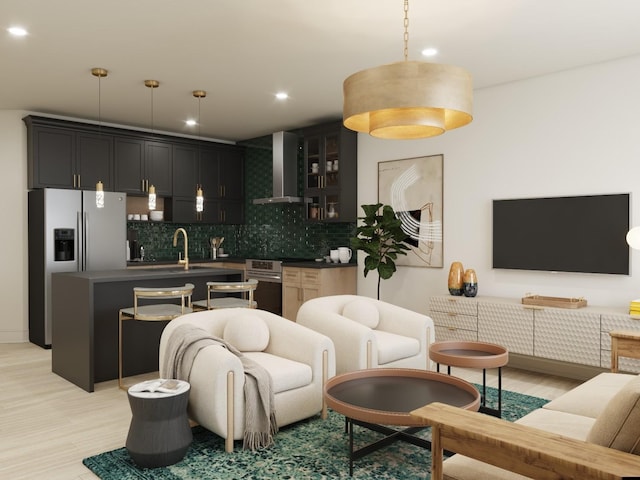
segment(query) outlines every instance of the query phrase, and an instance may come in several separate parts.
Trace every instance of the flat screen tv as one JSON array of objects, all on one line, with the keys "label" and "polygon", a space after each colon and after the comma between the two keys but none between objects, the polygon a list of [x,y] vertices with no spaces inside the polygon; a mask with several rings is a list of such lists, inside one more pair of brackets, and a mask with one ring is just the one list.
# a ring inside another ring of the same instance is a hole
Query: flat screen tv
[{"label": "flat screen tv", "polygon": [[595,273],[629,275],[629,248],[625,238],[629,228],[630,194],[578,196],[493,200],[493,268],[508,269]]}]

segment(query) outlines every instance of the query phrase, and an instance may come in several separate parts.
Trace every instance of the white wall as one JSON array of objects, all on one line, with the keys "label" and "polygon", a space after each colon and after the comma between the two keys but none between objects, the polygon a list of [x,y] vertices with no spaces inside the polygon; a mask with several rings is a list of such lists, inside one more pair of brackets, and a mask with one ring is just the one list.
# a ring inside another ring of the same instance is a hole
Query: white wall
[{"label": "white wall", "polygon": [[0,303],[2,310],[0,317],[0,343],[19,342],[28,341],[28,271],[27,248],[27,154],[26,127],[21,120],[26,112],[0,110],[0,170],[2,174],[0,181],[0,225],[4,226],[0,239],[0,251],[2,267],[0,277]]},{"label": "white wall", "polygon": [[[381,299],[425,313],[430,295],[447,293],[448,269],[452,261],[461,261],[465,268],[474,268],[478,276],[480,295],[520,298],[527,292],[550,296],[586,298],[590,305],[617,306],[626,309],[631,299],[640,298],[640,252],[631,252],[631,276],[532,272],[491,269],[491,200],[499,198],[509,198],[631,192],[631,226],[640,225],[640,194],[635,194],[640,181],[640,56],[638,56],[503,85],[474,92],[474,120],[470,125],[431,139],[405,141],[376,139],[359,133],[358,148],[358,204],[377,203],[377,162],[444,153],[444,268],[401,267],[394,277],[382,282]],[[365,280],[359,268],[358,294],[375,297],[377,275],[372,271]]]}]

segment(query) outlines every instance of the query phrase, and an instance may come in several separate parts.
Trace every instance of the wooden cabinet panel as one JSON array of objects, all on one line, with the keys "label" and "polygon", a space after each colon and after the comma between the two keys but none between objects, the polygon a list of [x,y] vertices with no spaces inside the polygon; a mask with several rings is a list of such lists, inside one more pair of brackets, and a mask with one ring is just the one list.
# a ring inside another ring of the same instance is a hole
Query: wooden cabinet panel
[{"label": "wooden cabinet panel", "polygon": [[355,266],[332,268],[313,268],[283,267],[283,277],[282,291],[283,317],[295,321],[299,308],[305,301],[322,296],[356,293],[356,278],[357,270]]}]

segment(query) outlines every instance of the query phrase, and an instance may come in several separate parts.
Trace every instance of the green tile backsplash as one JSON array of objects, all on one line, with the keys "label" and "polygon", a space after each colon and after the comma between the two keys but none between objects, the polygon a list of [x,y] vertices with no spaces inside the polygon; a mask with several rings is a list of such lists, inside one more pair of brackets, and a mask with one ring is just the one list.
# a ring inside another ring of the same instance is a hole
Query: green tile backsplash
[{"label": "green tile backsplash", "polygon": [[[252,205],[252,199],[271,196],[272,190],[272,164],[271,135],[243,142],[246,146],[245,163],[245,225],[212,225],[151,222],[128,222],[129,233],[137,236],[139,244],[145,247],[145,260],[177,260],[178,252],[182,252],[182,237],[180,236],[177,247],[172,246],[173,234],[177,228],[185,228],[189,238],[189,256],[191,260],[210,258],[209,237],[222,236],[226,238],[222,246],[227,254],[237,257],[268,257],[317,258],[328,254],[329,249],[349,245],[349,238],[354,233],[356,225],[352,223],[318,223],[306,222],[304,205]],[[302,174],[303,164],[302,149],[299,150],[298,163],[299,195],[303,194]]]}]

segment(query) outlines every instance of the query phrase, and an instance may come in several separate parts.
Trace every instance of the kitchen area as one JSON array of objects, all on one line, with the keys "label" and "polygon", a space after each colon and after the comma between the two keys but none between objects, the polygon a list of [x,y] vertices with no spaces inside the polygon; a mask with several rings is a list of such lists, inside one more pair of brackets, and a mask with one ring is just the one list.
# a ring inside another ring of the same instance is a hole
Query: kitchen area
[{"label": "kitchen area", "polygon": [[[236,155],[235,176],[240,175],[242,200],[222,197],[214,188],[205,189],[204,210],[213,209],[216,215],[204,217],[195,212],[195,184],[190,197],[175,196],[188,190],[174,189],[178,181],[176,173],[188,167],[188,163],[179,163],[186,146],[173,144],[171,159],[171,188],[157,188],[156,215],[150,216],[147,192],[127,190],[116,192],[125,197],[123,210],[119,211],[122,227],[111,229],[121,232],[121,240],[110,241],[120,259],[109,268],[76,268],[75,272],[52,270],[50,336],[54,372],[88,391],[93,391],[94,383],[117,378],[117,310],[132,304],[132,286],[164,286],[195,283],[194,300],[205,298],[206,281],[257,278],[260,282],[256,294],[257,306],[295,321],[297,310],[304,301],[315,296],[356,292],[356,255],[343,262],[328,259],[330,250],[348,246],[357,219],[355,137],[332,124],[299,131],[280,137],[276,134],[240,142],[234,147],[243,154]],[[129,349],[123,353],[131,375],[157,369],[157,341],[164,326],[128,325]],[[188,232],[188,257],[191,270],[181,269],[177,261],[185,256],[182,237],[173,245],[174,232],[181,228]],[[34,342],[48,349],[46,340],[35,339],[44,323],[29,319],[34,328]],[[331,171],[320,155],[339,154],[340,162],[331,159]],[[78,236],[77,243],[84,245],[80,230],[70,226],[67,233]],[[117,172],[109,183],[111,189],[118,187]],[[117,171],[117,148],[112,148],[112,157]],[[89,186],[87,204],[96,193]],[[341,189],[350,193],[340,198]],[[78,126],[63,125],[71,130]],[[44,185],[35,185],[34,192]],[[332,186],[324,192],[326,183]],[[205,170],[199,165],[198,174]],[[216,247],[214,256],[212,239]]]}]

